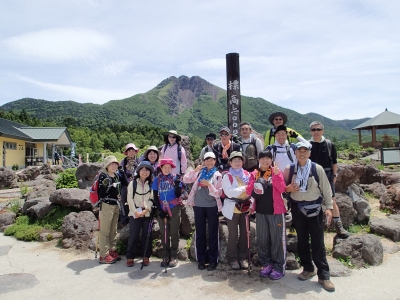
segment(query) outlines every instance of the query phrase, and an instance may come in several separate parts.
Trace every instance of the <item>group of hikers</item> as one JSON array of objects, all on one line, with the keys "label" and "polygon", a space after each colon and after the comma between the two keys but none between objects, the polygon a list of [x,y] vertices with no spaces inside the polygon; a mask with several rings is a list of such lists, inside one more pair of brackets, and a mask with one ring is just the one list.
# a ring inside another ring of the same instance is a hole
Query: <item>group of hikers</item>
[{"label": "group of hikers", "polygon": [[[122,259],[116,250],[117,223],[129,224],[129,236],[126,255],[128,267],[133,267],[135,255],[140,240],[141,252],[143,256],[142,266],[149,266],[152,249],[151,231],[154,222],[159,222],[164,255],[161,265],[166,270],[178,265],[180,217],[184,187],[193,184],[185,204],[193,207],[195,223],[195,252],[199,270],[215,270],[218,264],[219,250],[219,224],[224,221],[228,226],[227,261],[233,270],[248,269],[251,264],[249,249],[250,218],[255,218],[258,254],[261,266],[260,275],[277,281],[285,275],[286,255],[286,219],[291,217],[298,241],[298,252],[303,270],[297,278],[304,281],[317,275],[319,283],[328,291],[334,291],[335,287],[331,281],[324,242],[324,225],[329,225],[333,219],[338,236],[346,239],[350,234],[343,228],[338,207],[335,201],[335,185],[338,168],[335,145],[324,137],[324,125],[317,120],[310,124],[311,140],[307,141],[293,129],[286,127],[287,117],[283,112],[275,112],[268,118],[273,127],[267,131],[264,142],[254,133],[250,123],[244,121],[240,125],[240,136],[234,139],[229,128],[224,126],[219,131],[219,140],[214,132],[207,134],[205,140],[207,144],[201,151],[198,164],[194,169],[188,168],[185,149],[181,144],[181,136],[174,130],[165,133],[163,147],[151,146],[138,158],[139,149],[133,143],[127,144],[124,152],[125,158],[119,162],[114,155],[106,157],[99,181],[98,195],[101,203],[99,241],[100,263],[111,264]],[[327,209],[323,213],[322,201]]]}]

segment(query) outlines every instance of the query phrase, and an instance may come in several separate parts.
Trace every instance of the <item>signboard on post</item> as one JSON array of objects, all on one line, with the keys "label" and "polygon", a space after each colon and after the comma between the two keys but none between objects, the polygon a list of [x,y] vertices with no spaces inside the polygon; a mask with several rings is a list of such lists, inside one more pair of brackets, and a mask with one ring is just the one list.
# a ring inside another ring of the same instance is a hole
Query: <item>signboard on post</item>
[{"label": "signboard on post", "polygon": [[226,55],[227,84],[227,105],[228,121],[228,125],[233,135],[239,135],[239,125],[241,122],[241,108],[240,85],[240,78],[239,57],[239,53],[230,53]]}]

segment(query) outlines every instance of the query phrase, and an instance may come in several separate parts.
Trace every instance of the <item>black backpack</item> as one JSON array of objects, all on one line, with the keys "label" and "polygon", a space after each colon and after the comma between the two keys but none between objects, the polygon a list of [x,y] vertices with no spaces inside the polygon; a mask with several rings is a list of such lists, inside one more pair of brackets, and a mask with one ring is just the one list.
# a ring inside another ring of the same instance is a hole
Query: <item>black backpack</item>
[{"label": "black backpack", "polygon": [[[314,178],[318,184],[318,188],[319,186],[319,178],[316,167],[316,163],[312,162],[311,163],[311,167],[309,175],[309,177],[314,177]],[[292,181],[293,175],[296,174],[297,174],[296,165],[297,164],[290,164],[289,175],[288,179],[289,185]]]}]

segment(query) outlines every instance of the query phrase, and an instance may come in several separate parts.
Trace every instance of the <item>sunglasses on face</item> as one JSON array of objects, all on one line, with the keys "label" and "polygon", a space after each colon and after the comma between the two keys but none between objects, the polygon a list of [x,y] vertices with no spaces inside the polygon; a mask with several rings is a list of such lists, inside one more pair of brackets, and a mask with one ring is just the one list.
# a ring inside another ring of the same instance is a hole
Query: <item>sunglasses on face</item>
[{"label": "sunglasses on face", "polygon": [[311,129],[312,132],[319,131],[317,132],[324,130],[321,128],[315,128]]},{"label": "sunglasses on face", "polygon": [[230,135],[228,134],[220,134],[220,137],[228,137]]},{"label": "sunglasses on face", "polygon": [[273,120],[278,121],[282,121],[284,119],[280,118],[276,118]]}]

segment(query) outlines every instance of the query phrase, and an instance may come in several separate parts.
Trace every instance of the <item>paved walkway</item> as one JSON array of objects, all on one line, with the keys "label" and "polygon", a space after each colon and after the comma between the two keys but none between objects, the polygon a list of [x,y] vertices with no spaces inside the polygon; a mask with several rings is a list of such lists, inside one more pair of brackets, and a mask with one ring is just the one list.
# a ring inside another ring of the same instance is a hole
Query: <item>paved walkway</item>
[{"label": "paved walkway", "polygon": [[180,263],[177,268],[171,269],[165,274],[157,261],[153,261],[150,266],[141,271],[138,265],[131,268],[125,267],[125,259],[113,265],[100,265],[94,258],[93,252],[77,253],[71,250],[62,250],[55,247],[55,242],[43,243],[28,243],[17,241],[13,238],[3,236],[0,232],[0,300],[13,299],[80,299],[175,299],[264,299],[268,298],[279,299],[386,299],[400,299],[399,269],[400,263],[400,253],[390,255],[381,266],[358,270],[353,270],[351,276],[331,278],[336,286],[336,292],[329,293],[322,289],[315,276],[311,281],[302,282],[297,279],[297,275],[300,271],[289,271],[279,282],[259,278],[256,269],[250,277],[245,272],[228,270],[222,266],[212,272],[197,270],[197,263]]}]

